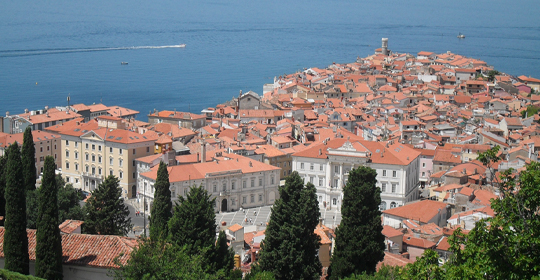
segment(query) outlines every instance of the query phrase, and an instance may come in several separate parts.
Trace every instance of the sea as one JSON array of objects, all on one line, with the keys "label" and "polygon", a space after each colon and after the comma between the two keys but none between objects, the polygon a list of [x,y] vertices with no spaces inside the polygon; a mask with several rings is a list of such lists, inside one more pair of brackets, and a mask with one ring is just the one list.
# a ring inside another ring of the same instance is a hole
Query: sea
[{"label": "sea", "polygon": [[[55,106],[66,106],[68,95],[72,103],[117,105],[140,111],[138,119],[145,121],[149,112],[155,109],[197,112],[236,97],[240,90],[262,94],[263,84],[273,82],[274,77],[312,67],[325,67],[333,63],[345,63],[373,54],[381,45],[381,38],[389,38],[389,49],[395,52],[416,54],[420,51],[451,52],[484,60],[498,70],[515,76],[524,75],[540,78],[540,5],[538,0],[464,0],[442,1],[411,0],[407,1],[385,0],[370,1],[278,0],[267,1],[255,0],[107,0],[40,0],[0,1],[0,116],[8,111],[12,114]],[[457,39],[459,33],[465,34],[466,39]]]}]

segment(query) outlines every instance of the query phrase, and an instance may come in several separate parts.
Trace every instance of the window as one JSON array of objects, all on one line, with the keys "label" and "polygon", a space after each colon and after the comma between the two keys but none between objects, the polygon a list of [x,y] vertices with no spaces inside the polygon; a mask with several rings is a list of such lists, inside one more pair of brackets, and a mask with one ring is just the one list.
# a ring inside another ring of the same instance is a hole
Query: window
[{"label": "window", "polygon": [[98,168],[98,174],[101,175],[102,173],[102,168]]},{"label": "window", "polygon": [[48,147],[47,145],[47,151],[51,150],[50,149],[49,145]]},{"label": "window", "polygon": [[88,174],[89,170],[89,166],[87,164],[85,167],[85,170]]},{"label": "window", "polygon": [[422,177],[425,177],[425,172],[422,172]]},{"label": "window", "polygon": [[247,198],[245,195],[242,199],[242,203],[245,204],[247,203]]},{"label": "window", "polygon": [[151,152],[150,151],[150,147],[147,147],[146,150],[147,153]]},{"label": "window", "polygon": [[123,179],[123,173],[121,170],[119,173],[119,178],[122,179]]},{"label": "window", "polygon": [[275,182],[275,180],[274,175],[271,175],[271,184],[274,184]]},{"label": "window", "polygon": [[396,192],[397,184],[393,183],[392,186],[392,193],[395,193]]},{"label": "window", "polygon": [[397,204],[395,202],[391,202],[390,207],[391,209],[397,207]]},{"label": "window", "polygon": [[226,191],[226,185],[227,187],[226,182],[223,182],[222,186],[222,190],[225,191]]},{"label": "window", "polygon": [[113,165],[113,159],[111,156],[110,161],[110,163],[108,164]]},{"label": "window", "polygon": [[173,199],[176,195],[175,190],[171,190],[171,197],[173,197]]},{"label": "window", "polygon": [[67,139],[65,142],[66,146],[69,146],[69,141]]},{"label": "window", "polygon": [[304,163],[301,163],[300,165],[300,169],[302,169],[303,171],[304,167]]},{"label": "window", "polygon": [[323,164],[320,164],[320,171],[323,171]]},{"label": "window", "polygon": [[75,159],[78,159],[78,152],[75,152]]},{"label": "window", "polygon": [[110,173],[111,177],[113,174],[113,170],[111,168]]},{"label": "window", "polygon": [[235,183],[237,182],[233,181],[231,183],[231,189],[234,190],[235,190],[236,186],[235,188]]},{"label": "window", "polygon": [[335,168],[335,173],[339,173],[339,166],[337,165],[333,168]]},{"label": "window", "polygon": [[123,159],[119,159],[119,166],[122,167],[123,165]]},{"label": "window", "polygon": [[95,162],[95,155],[92,155],[92,162]]},{"label": "window", "polygon": [[75,170],[78,171],[79,170],[78,165],[76,162],[75,166]]},{"label": "window", "polygon": [[397,177],[397,171],[392,171],[392,175],[393,177]]},{"label": "window", "polygon": [[95,171],[96,171],[95,167],[92,167],[92,174],[95,175]]},{"label": "window", "polygon": [[102,161],[102,157],[100,156],[98,156],[98,162],[101,163]]},{"label": "window", "polygon": [[114,148],[110,147],[110,153],[113,153],[113,149]]},{"label": "window", "polygon": [[381,192],[384,192],[382,193],[386,192],[386,183],[382,183],[381,186]]},{"label": "window", "polygon": [[259,186],[262,186],[263,181],[262,178],[259,178]]},{"label": "window", "polygon": [[422,167],[426,167],[426,163],[422,163]]},{"label": "window", "polygon": [[136,177],[136,172],[133,172],[133,179],[137,178]]},{"label": "window", "polygon": [[95,144],[92,144],[92,150],[95,150]]},{"label": "window", "polygon": [[242,183],[242,187],[245,188],[246,188],[247,182],[248,181],[243,181]]},{"label": "window", "polygon": [[314,184],[314,177],[310,177],[310,183],[313,184]]},{"label": "window", "polygon": [[319,180],[319,186],[323,186],[324,182],[323,184],[323,180],[321,177]]},{"label": "window", "polygon": [[312,162],[310,165],[310,170],[314,170],[314,165]]},{"label": "window", "polygon": [[253,194],[251,195],[250,196],[250,202],[253,203],[255,202],[255,195]]},{"label": "window", "polygon": [[66,158],[70,157],[69,156],[69,152],[70,151],[66,150]]},{"label": "window", "polygon": [[119,154],[122,155],[123,151],[122,149],[119,149]]},{"label": "window", "polygon": [[232,206],[236,206],[236,201],[233,197],[231,200],[231,204]]},{"label": "window", "polygon": [[43,147],[40,147],[40,152],[43,152]]},{"label": "window", "polygon": [[69,166],[69,162],[66,162],[66,169],[67,169],[71,168]]},{"label": "window", "polygon": [[135,155],[136,153],[136,148],[135,150],[134,148],[132,153]]},{"label": "window", "polygon": [[85,154],[85,158],[87,162],[89,159],[89,154]]},{"label": "window", "polygon": [[381,211],[384,210],[386,210],[386,202],[384,201],[380,204],[379,208]]},{"label": "window", "polygon": [[333,198],[332,201],[333,205],[337,205],[337,198]]},{"label": "window", "polygon": [[262,194],[259,194],[258,199],[259,197],[258,201],[261,202],[263,201],[263,197]]},{"label": "window", "polygon": [[254,187],[255,186],[255,182],[254,184],[255,180],[253,177],[251,180],[251,187]]},{"label": "window", "polygon": [[217,192],[217,183],[214,183],[213,186],[213,191],[214,193]]},{"label": "window", "polygon": [[188,190],[188,188],[184,188],[184,196],[187,196]]},{"label": "window", "polygon": [[102,151],[102,146],[100,145],[98,145],[98,151]]},{"label": "window", "polygon": [[[78,145],[78,142],[75,142],[75,146],[77,149]],[[66,140],[66,142],[67,142],[67,141]]]},{"label": "window", "polygon": [[335,179],[334,182],[334,188],[337,188],[339,183],[339,179]]},{"label": "window", "polygon": [[136,166],[136,164],[135,160],[133,160],[132,165],[135,166]]},{"label": "window", "polygon": [[89,144],[87,143],[85,143],[85,148],[88,149],[89,148]]},{"label": "window", "polygon": [[381,176],[387,176],[387,174],[386,170],[383,170],[383,175]]}]

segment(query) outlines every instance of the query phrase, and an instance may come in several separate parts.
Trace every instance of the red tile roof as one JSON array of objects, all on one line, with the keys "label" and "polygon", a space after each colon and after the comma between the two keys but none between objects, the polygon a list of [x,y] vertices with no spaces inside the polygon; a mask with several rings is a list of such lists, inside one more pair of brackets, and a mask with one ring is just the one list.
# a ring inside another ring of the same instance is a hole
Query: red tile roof
[{"label": "red tile roof", "polygon": [[[62,234],[62,246],[63,264],[72,265],[88,266],[102,268],[118,268],[119,266],[115,264],[114,259],[118,257],[118,261],[122,264],[126,264],[128,259],[130,258],[130,254],[138,244],[137,239],[119,236],[105,235],[70,234]],[[29,248],[28,248],[30,259],[35,262],[36,230],[27,229],[28,242]],[[5,228],[0,226],[0,258],[5,258],[3,245]]]},{"label": "red tile roof", "polygon": [[391,215],[424,223],[428,223],[431,219],[437,215],[440,209],[444,209],[448,206],[446,203],[430,200],[423,200],[398,207],[382,211],[384,215],[385,214]]}]

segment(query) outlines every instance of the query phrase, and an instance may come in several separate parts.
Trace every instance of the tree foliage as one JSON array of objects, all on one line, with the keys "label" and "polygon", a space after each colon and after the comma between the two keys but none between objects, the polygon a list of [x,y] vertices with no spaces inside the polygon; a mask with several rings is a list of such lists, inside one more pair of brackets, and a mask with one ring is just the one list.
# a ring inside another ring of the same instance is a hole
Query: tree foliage
[{"label": "tree foliage", "polygon": [[23,171],[24,181],[25,188],[30,191],[35,190],[36,188],[36,169],[35,162],[36,164],[35,155],[35,148],[32,133],[31,127],[29,125],[25,130],[23,137],[23,143],[21,153],[21,159]]},{"label": "tree foliage", "polygon": [[336,230],[335,252],[332,257],[331,264],[329,270],[330,279],[340,279],[354,274],[359,275],[363,273],[371,274],[375,272],[377,263],[384,259],[384,236],[382,235],[381,214],[379,207],[381,203],[380,190],[376,185],[376,178],[377,174],[375,170],[368,167],[361,166],[350,171],[348,181],[343,190],[344,195],[341,209],[342,215],[342,222]]},{"label": "tree foliage", "polygon": [[132,226],[128,208],[124,203],[121,197],[122,191],[119,185],[119,180],[115,176],[110,175],[92,193],[92,195],[87,201],[85,209],[86,216],[84,229],[86,233],[108,235],[126,235],[131,230]]},{"label": "tree foliage", "polygon": [[261,245],[259,264],[260,271],[272,272],[276,279],[319,279],[322,272],[320,261],[316,258],[319,241],[318,236],[313,234],[320,215],[314,187],[311,185],[305,188],[302,179],[296,171],[286,178],[285,186],[279,188],[280,198],[275,203],[272,209],[270,220],[266,229],[265,238]]},{"label": "tree foliage", "polygon": [[203,249],[213,246],[215,242],[216,229],[215,214],[214,210],[215,200],[202,186],[197,187],[192,187],[185,198],[181,196],[178,197],[178,202],[175,204],[173,217],[169,220],[169,240],[181,247],[186,246],[186,252],[191,255],[195,255]]},{"label": "tree foliage", "polygon": [[29,274],[29,264],[28,241],[26,229],[26,204],[25,189],[22,167],[20,163],[21,159],[20,151],[17,143],[15,142],[8,147],[8,156],[6,170],[6,187],[5,191],[6,207],[4,242],[3,246],[5,258],[5,269],[24,274]]},{"label": "tree foliage", "polygon": [[64,221],[69,219],[74,220],[79,220],[84,221],[84,212],[79,202],[81,198],[78,190],[74,188],[71,183],[65,184],[65,181],[60,177],[62,176],[57,176],[58,192],[58,202],[59,222],[61,223]]},{"label": "tree foliage", "polygon": [[234,251],[229,247],[227,243],[227,239],[226,235],[224,231],[220,231],[218,237],[212,259],[212,265],[214,266],[211,271],[216,271],[223,270],[227,275],[234,267]]},{"label": "tree foliage", "polygon": [[531,117],[537,114],[540,108],[536,107],[538,106],[529,105],[531,106],[527,106],[526,110],[521,111],[521,116],[522,118]]},{"label": "tree foliage", "polygon": [[38,209],[38,205],[39,189],[34,189],[36,190],[27,190],[26,193],[26,210],[27,228],[32,229],[36,229],[39,218],[38,211],[35,211]]},{"label": "tree foliage", "polygon": [[57,190],[58,190],[57,182],[55,178],[55,165],[53,157],[47,156],[45,160],[42,184],[39,192],[38,207],[38,221],[36,235],[36,255],[35,272],[36,276],[50,280],[59,279],[63,279],[62,252],[62,248],[58,216]]},{"label": "tree foliage", "polygon": [[167,238],[168,234],[168,223],[172,215],[172,206],[169,176],[167,169],[167,165],[162,161],[159,166],[155,186],[154,199],[151,211],[150,230],[150,238],[154,240],[163,239]]},{"label": "tree foliage", "polygon": [[[0,216],[6,217],[5,216],[5,203],[6,205],[5,197],[6,177],[7,157],[7,155],[5,152],[4,155],[0,156]],[[2,220],[1,222],[0,220],[0,225],[3,226],[4,224],[4,220]],[[8,148],[6,151],[7,152]]]}]

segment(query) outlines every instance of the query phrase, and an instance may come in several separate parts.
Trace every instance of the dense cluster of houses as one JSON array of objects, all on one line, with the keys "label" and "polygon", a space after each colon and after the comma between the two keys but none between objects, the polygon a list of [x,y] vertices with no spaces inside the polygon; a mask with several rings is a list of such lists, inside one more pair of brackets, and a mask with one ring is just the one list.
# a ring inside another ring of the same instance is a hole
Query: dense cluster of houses
[{"label": "dense cluster of houses", "polygon": [[[115,106],[75,104],[71,106],[50,108],[2,117],[0,123],[0,154],[12,142],[22,140],[22,132],[28,126],[32,127],[36,146],[36,164],[40,173],[45,155],[53,156],[66,181],[83,190],[93,191],[108,174],[119,177],[126,198],[137,198],[146,210],[151,208],[158,165],[162,161],[168,163],[173,201],[186,193],[192,185],[203,185],[216,199],[215,212],[226,212],[271,205],[279,198],[278,187],[288,175],[295,171],[307,182],[315,184],[321,209],[339,209],[350,170],[359,166],[369,166],[377,171],[377,185],[381,190],[384,231],[387,247],[385,262],[403,265],[412,261],[428,248],[438,250],[442,263],[449,255],[447,238],[458,226],[468,232],[477,220],[493,216],[489,199],[498,197],[497,185],[487,179],[506,169],[522,170],[528,162],[537,160],[540,147],[540,116],[535,113],[529,115],[527,108],[540,107],[540,79],[524,76],[515,77],[496,71],[484,61],[448,52],[440,54],[423,51],[415,55],[394,53],[386,48],[376,49],[375,54],[349,63],[334,63],[324,69],[312,68],[275,78],[273,83],[264,85],[262,95],[249,91],[228,102],[204,110],[200,113],[155,110],[148,115],[148,122],[135,120],[138,111]],[[476,160],[478,152],[483,152],[500,145],[499,155],[503,159],[489,169]],[[332,244],[333,230],[325,227],[319,230],[321,237]],[[242,233],[241,240],[259,240],[262,234]],[[234,237],[239,229],[237,224],[228,234]],[[252,243],[247,247],[256,250]]]}]

